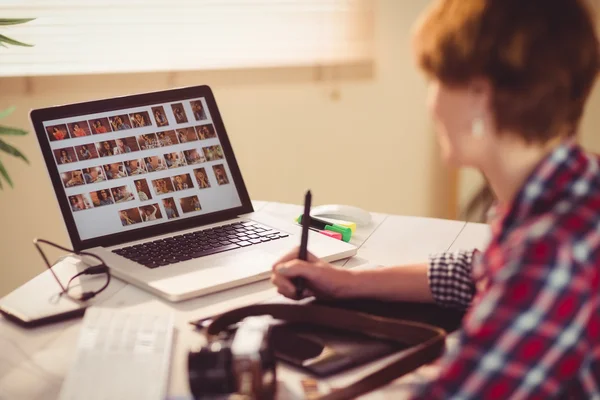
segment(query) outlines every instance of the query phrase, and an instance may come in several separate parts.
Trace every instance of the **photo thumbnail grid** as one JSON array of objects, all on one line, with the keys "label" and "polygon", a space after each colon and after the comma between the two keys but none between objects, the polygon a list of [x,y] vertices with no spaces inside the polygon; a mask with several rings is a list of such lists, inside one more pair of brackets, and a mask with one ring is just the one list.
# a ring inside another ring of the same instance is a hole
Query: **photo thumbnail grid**
[{"label": "photo thumbnail grid", "polygon": [[[53,150],[57,165],[62,165],[98,159],[99,165],[71,170],[60,173],[64,188],[70,188],[179,168],[225,159],[221,144],[196,147],[116,162],[108,162],[110,157],[135,153],[146,150],[162,149],[180,144],[196,143],[217,137],[213,123],[170,129],[113,139],[100,140],[96,142],[58,148]],[[73,212],[120,204],[136,200],[151,203],[117,211],[122,225],[126,226],[149,221],[159,220],[166,216],[169,220],[181,216],[175,204],[179,204],[182,213],[188,213],[203,210],[197,195],[189,195],[177,199],[170,197],[162,199],[161,203],[165,209],[164,216],[157,203],[149,202],[156,196],[193,189],[204,189],[212,187],[205,167],[193,169],[192,173],[177,174],[152,180],[142,179],[134,180],[133,187],[128,184],[112,186],[104,189],[88,191],[67,196]],[[46,130],[50,141],[60,141],[68,144],[69,139],[153,126],[169,127],[169,119],[165,112],[165,106],[151,106],[152,113],[145,111],[130,113],[118,113],[112,116],[64,124],[48,126]],[[190,121],[181,102],[170,105],[177,124],[184,124]],[[194,120],[207,122],[207,116],[201,101],[190,101]],[[228,184],[229,180],[224,165],[220,164],[211,167],[218,185]],[[150,187],[155,191],[154,196]]]},{"label": "photo thumbnail grid", "polygon": [[[126,130],[152,126],[161,127],[169,126],[169,121],[163,105],[157,106],[151,106],[153,120],[148,111],[138,111],[130,113],[119,113],[106,117],[92,118],[92,119],[47,126],[45,129],[50,142],[60,141],[94,135],[100,135],[112,132],[117,132]],[[205,111],[204,106],[201,100],[188,101],[192,110],[193,119],[189,119],[182,102],[172,104],[171,107],[175,120],[175,124],[183,124],[193,121],[207,121],[208,117]],[[202,128],[202,136],[207,139],[211,133]],[[214,135],[214,127],[212,127],[212,135]]]}]

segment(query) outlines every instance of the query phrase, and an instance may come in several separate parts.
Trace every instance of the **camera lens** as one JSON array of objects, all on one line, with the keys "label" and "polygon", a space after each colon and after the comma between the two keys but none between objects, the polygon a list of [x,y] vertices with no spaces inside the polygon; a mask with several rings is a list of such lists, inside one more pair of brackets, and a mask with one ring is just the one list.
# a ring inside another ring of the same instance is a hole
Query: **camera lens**
[{"label": "camera lens", "polygon": [[231,393],[236,392],[236,382],[232,370],[232,355],[229,347],[222,347],[218,345],[203,347],[199,352],[190,352],[188,355],[188,363],[189,381],[190,389],[195,399],[209,398],[212,395]]}]

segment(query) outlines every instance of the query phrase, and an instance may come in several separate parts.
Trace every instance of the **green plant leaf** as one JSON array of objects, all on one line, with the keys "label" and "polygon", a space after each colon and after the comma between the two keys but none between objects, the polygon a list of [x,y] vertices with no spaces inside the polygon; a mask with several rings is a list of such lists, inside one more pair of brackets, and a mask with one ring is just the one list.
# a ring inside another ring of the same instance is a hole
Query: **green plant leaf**
[{"label": "green plant leaf", "polygon": [[4,26],[9,25],[16,25],[26,23],[35,20],[35,18],[12,18],[8,19],[4,18],[0,18],[0,25]]},{"label": "green plant leaf", "polygon": [[12,135],[23,136],[28,134],[28,132],[24,130],[17,128],[9,127],[0,125],[0,135]]},{"label": "green plant leaf", "polygon": [[[0,162],[0,173],[5,179],[10,186],[13,187],[12,181],[1,161]],[[0,182],[0,189],[2,189],[1,179]]]},{"label": "green plant leaf", "polygon": [[0,33],[0,42],[2,42],[10,44],[15,46],[32,47],[33,47],[33,45],[24,43],[10,38],[4,35],[1,35]]},{"label": "green plant leaf", "polygon": [[4,118],[11,114],[15,111],[16,107],[11,107],[3,111],[0,111],[0,119]]},{"label": "green plant leaf", "polygon": [[0,139],[0,151],[3,151],[11,155],[22,159],[27,163],[29,163],[29,161],[19,150]]}]

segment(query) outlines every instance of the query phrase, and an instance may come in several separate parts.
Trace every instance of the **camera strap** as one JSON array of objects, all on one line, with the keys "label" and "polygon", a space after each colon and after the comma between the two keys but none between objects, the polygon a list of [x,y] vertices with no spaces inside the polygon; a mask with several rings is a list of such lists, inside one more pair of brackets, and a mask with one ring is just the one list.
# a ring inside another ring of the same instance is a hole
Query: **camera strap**
[{"label": "camera strap", "polygon": [[341,330],[345,330],[371,337],[396,342],[410,346],[405,352],[404,356],[348,386],[318,398],[318,400],[337,400],[352,399],[385,385],[402,376],[415,370],[425,364],[432,362],[440,356],[444,349],[446,333],[443,329],[426,324],[411,321],[385,318],[360,312],[318,305],[282,304],[257,304],[231,310],[215,317],[206,330],[209,341],[245,318],[252,316],[271,315],[274,319],[292,323],[304,323]]}]

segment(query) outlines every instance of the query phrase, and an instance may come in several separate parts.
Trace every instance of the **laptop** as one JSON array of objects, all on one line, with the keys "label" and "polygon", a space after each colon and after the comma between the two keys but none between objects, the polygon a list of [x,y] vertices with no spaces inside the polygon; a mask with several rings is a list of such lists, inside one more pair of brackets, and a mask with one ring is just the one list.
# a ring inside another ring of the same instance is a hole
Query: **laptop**
[{"label": "laptop", "polygon": [[[275,260],[300,244],[301,227],[292,220],[284,220],[265,213],[255,212],[212,91],[209,86],[194,86],[32,110],[30,116],[74,251],[90,251],[104,260],[114,276],[173,302],[201,296],[268,278]],[[358,249],[351,244],[310,231],[309,251],[328,262],[354,256]]]}]

